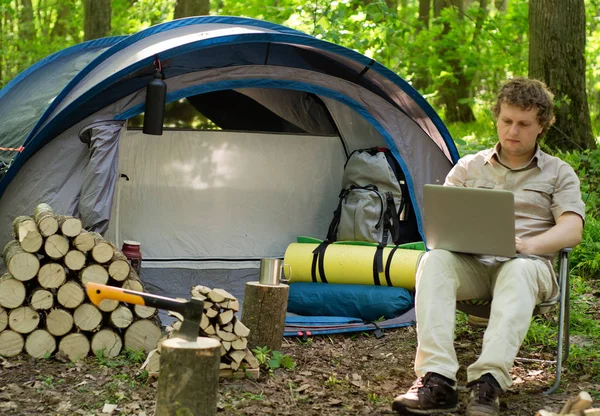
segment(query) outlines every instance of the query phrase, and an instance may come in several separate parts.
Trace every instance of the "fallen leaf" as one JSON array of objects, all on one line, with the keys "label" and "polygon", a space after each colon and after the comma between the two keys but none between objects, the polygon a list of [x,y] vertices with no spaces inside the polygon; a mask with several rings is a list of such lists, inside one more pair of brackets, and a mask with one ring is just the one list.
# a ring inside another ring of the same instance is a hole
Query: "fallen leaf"
[{"label": "fallen leaf", "polygon": [[312,386],[309,384],[303,384],[295,390],[298,394],[299,393],[303,392],[307,390]]},{"label": "fallen leaf", "polygon": [[105,403],[105,404],[102,411],[104,413],[111,414],[117,409],[118,405],[114,404]]},{"label": "fallen leaf", "polygon": [[71,403],[67,401],[68,402],[61,402],[58,406],[56,410],[56,412],[58,412],[59,413],[68,411],[71,407]]}]

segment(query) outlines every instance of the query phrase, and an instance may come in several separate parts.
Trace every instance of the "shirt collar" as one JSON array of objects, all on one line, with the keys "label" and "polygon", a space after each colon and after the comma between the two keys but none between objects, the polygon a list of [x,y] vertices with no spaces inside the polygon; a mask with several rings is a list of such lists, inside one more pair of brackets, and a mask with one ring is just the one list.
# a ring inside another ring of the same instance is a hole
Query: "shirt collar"
[{"label": "shirt collar", "polygon": [[[536,143],[536,150],[531,160],[527,164],[526,166],[531,166],[532,163],[535,163],[541,170],[545,162],[544,155],[539,146]],[[500,159],[499,155],[501,147],[500,141],[496,143],[496,144],[489,152],[485,157],[484,160],[485,163],[489,163],[493,159],[500,163]]]}]

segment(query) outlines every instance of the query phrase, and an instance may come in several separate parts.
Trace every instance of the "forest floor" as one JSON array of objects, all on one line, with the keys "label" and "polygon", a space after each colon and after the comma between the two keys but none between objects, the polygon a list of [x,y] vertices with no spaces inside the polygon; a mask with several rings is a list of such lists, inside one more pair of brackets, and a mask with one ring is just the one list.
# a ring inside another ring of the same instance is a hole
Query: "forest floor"
[{"label": "forest floor", "polygon": [[[386,330],[384,337],[377,339],[370,333],[313,337],[302,343],[297,339],[285,339],[282,352],[290,357],[295,365],[294,369],[261,369],[261,376],[255,380],[225,380],[220,383],[218,409],[218,415],[376,415],[392,414],[391,403],[394,397],[408,388],[414,380],[413,368],[416,339],[414,327]],[[61,362],[55,358],[36,360],[21,356],[9,359],[0,358],[0,415],[154,415],[157,382],[140,369],[140,363],[128,355],[109,360],[91,357],[77,363]],[[559,411],[566,400],[584,389],[599,399],[600,385],[593,382],[590,375],[566,376],[558,392],[548,397],[541,394],[553,381],[553,368],[530,363],[517,363],[512,371],[514,383],[512,388],[501,397],[501,413],[505,415],[535,415],[540,408]],[[461,331],[456,340],[456,348],[461,366],[459,371],[460,409],[456,414],[463,415],[468,395],[465,385],[465,367],[475,360],[481,345],[482,329]]]}]

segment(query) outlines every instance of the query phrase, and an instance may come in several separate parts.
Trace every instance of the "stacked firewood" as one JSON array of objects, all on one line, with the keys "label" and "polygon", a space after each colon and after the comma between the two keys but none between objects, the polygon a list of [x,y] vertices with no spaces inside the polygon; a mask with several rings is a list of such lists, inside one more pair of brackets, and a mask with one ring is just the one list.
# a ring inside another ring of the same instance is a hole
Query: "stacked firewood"
[{"label": "stacked firewood", "polygon": [[48,204],[38,204],[32,216],[19,216],[13,220],[14,239],[4,245],[3,258],[8,272],[0,277],[0,356],[11,357],[20,354],[23,350],[31,356],[37,358],[50,356],[57,351],[72,360],[77,360],[91,353],[96,354],[100,351],[107,357],[117,356],[124,347],[136,349],[143,348],[147,352],[154,348],[161,335],[160,324],[155,320],[156,310],[148,307],[132,306],[112,300],[105,300],[97,307],[91,303],[85,291],[85,283],[92,282],[116,286],[143,292],[143,287],[139,278],[124,255],[111,243],[107,241],[99,234],[85,231],[77,217],[57,215]]},{"label": "stacked firewood", "polygon": [[[191,288],[191,297],[204,301],[204,310],[199,327],[198,337],[209,337],[220,341],[221,345],[220,377],[240,378],[244,377],[257,378],[259,374],[259,363],[248,347],[248,340],[249,330],[234,314],[239,311],[239,302],[234,296],[222,289],[213,289],[200,285]],[[157,348],[149,353],[146,361],[142,367],[154,376],[159,370],[160,342]],[[168,312],[178,320],[166,328],[167,338],[176,336],[176,331],[180,328],[183,318],[180,314],[173,312]]]}]

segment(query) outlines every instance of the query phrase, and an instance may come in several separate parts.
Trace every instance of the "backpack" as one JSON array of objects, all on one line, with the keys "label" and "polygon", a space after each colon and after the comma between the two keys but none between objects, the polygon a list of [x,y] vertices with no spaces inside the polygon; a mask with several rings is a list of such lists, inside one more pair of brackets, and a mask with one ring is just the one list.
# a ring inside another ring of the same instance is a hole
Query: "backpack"
[{"label": "backpack", "polygon": [[[317,282],[317,269],[321,281],[326,283],[323,261],[326,249],[329,244],[336,241],[361,241],[377,243],[373,264],[374,284],[379,285],[379,273],[383,273],[383,248],[390,243],[397,245],[414,240],[418,233],[404,174],[397,161],[389,149],[378,147],[355,150],[348,158],[344,170],[338,204],[329,227],[326,239],[313,251],[313,259],[311,271],[313,281]],[[385,272],[387,277],[389,266],[394,250],[388,259]]]},{"label": "backpack", "polygon": [[398,163],[389,149],[376,147],[367,149],[356,150],[349,157],[345,165],[338,205],[328,231],[327,240],[331,242],[340,240],[361,241],[377,243],[384,246],[390,243],[397,245],[405,241],[402,237],[402,222],[406,222],[409,205],[407,201],[409,197],[404,175]]}]

